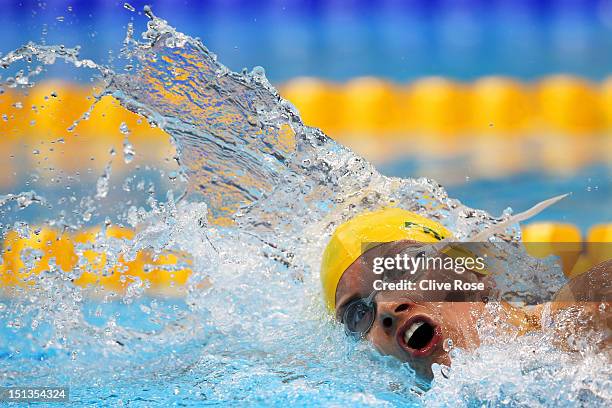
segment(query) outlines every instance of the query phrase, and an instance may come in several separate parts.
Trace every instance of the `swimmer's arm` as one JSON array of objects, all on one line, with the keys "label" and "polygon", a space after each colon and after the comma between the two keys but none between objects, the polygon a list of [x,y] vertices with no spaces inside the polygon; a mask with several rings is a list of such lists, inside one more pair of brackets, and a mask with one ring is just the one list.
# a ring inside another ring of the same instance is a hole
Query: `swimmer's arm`
[{"label": "swimmer's arm", "polygon": [[549,317],[552,329],[557,332],[555,343],[563,349],[570,351],[574,351],[576,347],[567,341],[568,338],[596,334],[594,341],[598,348],[606,348],[610,346],[612,339],[610,335],[612,327],[612,312],[610,305],[612,286],[610,279],[612,272],[612,260],[608,260],[590,269],[583,274],[570,280],[541,311]]},{"label": "swimmer's arm", "polygon": [[553,299],[553,302],[609,302],[612,297],[612,258],[595,266],[579,276],[573,278],[561,289],[557,293]]}]

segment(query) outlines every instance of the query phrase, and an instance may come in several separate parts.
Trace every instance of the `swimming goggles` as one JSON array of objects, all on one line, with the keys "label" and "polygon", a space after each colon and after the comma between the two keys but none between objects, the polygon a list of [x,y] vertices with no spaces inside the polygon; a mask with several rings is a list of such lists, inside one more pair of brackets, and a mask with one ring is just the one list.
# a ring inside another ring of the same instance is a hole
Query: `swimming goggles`
[{"label": "swimming goggles", "polygon": [[[344,325],[345,332],[347,336],[359,339],[364,338],[374,324],[376,313],[376,304],[374,299],[379,290],[374,290],[368,297],[356,299],[348,303],[343,312],[341,321]],[[400,279],[407,274],[407,271],[386,271],[383,275],[383,281],[392,281]],[[422,248],[418,248],[419,254],[416,256],[421,256]]]},{"label": "swimming goggles", "polygon": [[349,336],[358,339],[363,338],[372,327],[376,316],[376,304],[374,301],[374,297],[379,292],[375,290],[366,298],[361,298],[351,301],[345,308],[343,313],[341,322],[344,324],[345,333]]},{"label": "swimming goggles", "polygon": [[[374,290],[368,297],[356,299],[348,303],[343,312],[341,323],[343,323],[345,332],[349,337],[353,337],[357,339],[363,339],[373,325],[376,315],[376,304],[374,300],[376,295],[381,290]],[[392,274],[384,274],[383,280],[388,281],[396,280],[407,272],[402,271],[400,275],[392,276]]]}]

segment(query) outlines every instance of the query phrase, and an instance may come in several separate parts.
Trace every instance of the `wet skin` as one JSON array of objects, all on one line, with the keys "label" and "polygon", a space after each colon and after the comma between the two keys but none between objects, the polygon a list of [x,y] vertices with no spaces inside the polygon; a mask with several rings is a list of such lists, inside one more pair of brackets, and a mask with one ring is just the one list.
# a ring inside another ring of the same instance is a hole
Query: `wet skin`
[{"label": "wet skin", "polygon": [[[426,298],[413,291],[380,291],[375,295],[376,311],[375,321],[365,337],[383,354],[394,356],[400,360],[408,362],[419,375],[432,378],[432,363],[450,365],[450,359],[443,346],[446,339],[451,339],[454,347],[470,350],[478,347],[480,342],[476,327],[479,319],[492,317],[485,310],[486,299],[477,298],[460,301],[445,301],[441,298],[430,302],[431,295]],[[382,256],[386,257],[393,256],[408,247],[421,245],[411,241],[399,241],[380,245],[367,251],[346,270],[338,284],[336,292],[336,318],[341,321],[346,305],[355,299],[368,297],[373,291],[373,282],[381,276],[372,273],[373,258]],[[541,309],[535,309],[528,312],[503,302],[500,305],[505,313],[506,321],[522,332],[539,328],[539,315]],[[586,279],[582,278],[568,284],[565,288],[572,288],[572,293],[583,293]],[[487,277],[469,272],[463,275],[467,281],[486,281]],[[410,335],[410,329],[414,323],[424,322],[420,331]],[[445,280],[441,273],[432,273],[439,280]],[[406,332],[411,340],[406,341]],[[479,292],[477,297],[483,294]]]}]

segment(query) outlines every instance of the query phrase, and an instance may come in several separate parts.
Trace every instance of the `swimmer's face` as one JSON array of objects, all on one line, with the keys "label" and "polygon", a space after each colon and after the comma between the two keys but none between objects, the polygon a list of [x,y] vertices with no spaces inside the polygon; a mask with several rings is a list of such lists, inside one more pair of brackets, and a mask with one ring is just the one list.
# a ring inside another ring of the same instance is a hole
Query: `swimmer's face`
[{"label": "swimmer's face", "polygon": [[[394,356],[403,361],[409,362],[416,372],[427,377],[432,377],[431,364],[436,363],[450,365],[448,353],[444,349],[444,341],[451,338],[453,346],[471,350],[479,345],[479,341],[476,329],[477,320],[484,310],[484,302],[415,301],[415,292],[394,290],[378,292],[375,296],[375,319],[366,337],[381,353]],[[371,260],[376,256],[389,256],[417,243],[405,241],[381,245],[367,252],[347,269],[339,282],[336,293],[336,317],[341,321],[346,305],[355,299],[366,298],[373,292],[373,282],[381,277],[371,272]]]}]

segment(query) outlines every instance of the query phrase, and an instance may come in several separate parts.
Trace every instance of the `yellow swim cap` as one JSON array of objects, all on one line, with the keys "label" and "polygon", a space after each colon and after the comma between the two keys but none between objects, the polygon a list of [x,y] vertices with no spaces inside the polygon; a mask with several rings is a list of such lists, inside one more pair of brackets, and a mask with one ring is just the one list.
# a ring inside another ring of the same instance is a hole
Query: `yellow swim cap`
[{"label": "yellow swim cap", "polygon": [[346,269],[363,254],[363,246],[370,243],[384,243],[401,240],[412,240],[420,242],[437,242],[451,235],[442,225],[412,212],[398,208],[387,208],[382,210],[365,213],[357,216],[337,227],[328,244],[323,255],[320,274],[325,301],[330,310],[334,311],[337,285]]}]

